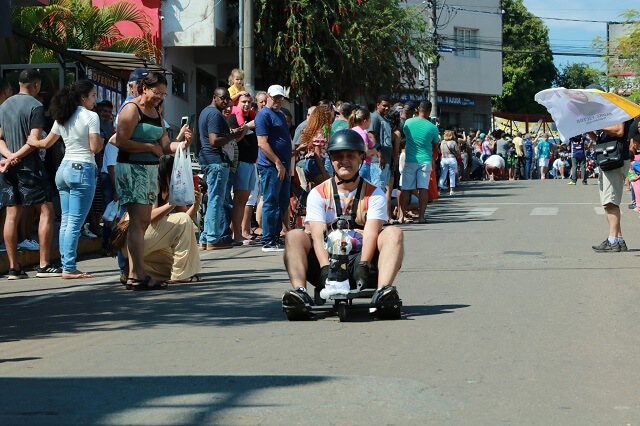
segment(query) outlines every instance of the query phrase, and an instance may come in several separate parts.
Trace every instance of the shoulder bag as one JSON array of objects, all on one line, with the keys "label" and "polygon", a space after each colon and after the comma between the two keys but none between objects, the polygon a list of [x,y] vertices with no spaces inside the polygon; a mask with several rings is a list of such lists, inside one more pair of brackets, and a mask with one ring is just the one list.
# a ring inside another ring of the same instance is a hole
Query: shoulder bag
[{"label": "shoulder bag", "polygon": [[623,152],[623,143],[617,140],[596,144],[595,146],[596,160],[598,165],[602,171],[607,171],[616,169],[621,167],[624,165]]}]

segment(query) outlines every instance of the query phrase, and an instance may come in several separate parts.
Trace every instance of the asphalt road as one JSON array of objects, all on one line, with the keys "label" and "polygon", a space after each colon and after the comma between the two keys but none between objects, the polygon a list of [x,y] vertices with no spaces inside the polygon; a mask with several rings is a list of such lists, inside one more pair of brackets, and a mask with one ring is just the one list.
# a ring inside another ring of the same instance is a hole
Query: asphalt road
[{"label": "asphalt road", "polygon": [[565,181],[470,182],[458,197],[446,196],[428,208],[428,225],[405,225],[405,262],[396,283],[404,303],[402,320],[378,322],[362,312],[343,324],[333,315],[309,322],[287,322],[280,308],[280,297],[288,284],[280,255],[249,248],[203,253],[204,283],[171,286],[166,292],[127,293],[118,282],[113,258],[81,261],[80,269],[96,273],[93,279],[80,282],[46,279],[0,281],[0,424],[206,424],[243,425],[336,424],[340,425],[507,424],[571,425],[640,423],[640,344],[638,272],[640,248],[640,220],[637,213],[626,208],[630,193],[625,193],[622,223],[629,251],[617,254],[595,254],[590,247],[607,237],[607,224],[598,203],[597,186],[568,186]]}]

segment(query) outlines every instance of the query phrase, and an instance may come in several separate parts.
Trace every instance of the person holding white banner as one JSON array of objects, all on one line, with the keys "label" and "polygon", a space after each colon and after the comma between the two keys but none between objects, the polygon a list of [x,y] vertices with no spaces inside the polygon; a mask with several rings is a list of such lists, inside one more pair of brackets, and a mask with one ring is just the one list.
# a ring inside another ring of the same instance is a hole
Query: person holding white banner
[{"label": "person holding white banner", "polygon": [[593,132],[589,133],[589,137],[598,144],[617,140],[623,144],[623,155],[624,163],[622,167],[606,171],[601,170],[598,176],[600,199],[601,203],[604,208],[609,228],[608,238],[604,240],[601,244],[592,247],[594,251],[601,253],[619,252],[627,251],[627,246],[622,234],[620,222],[620,205],[624,188],[624,183],[627,172],[629,169],[629,135],[633,119],[605,128],[596,133]]}]

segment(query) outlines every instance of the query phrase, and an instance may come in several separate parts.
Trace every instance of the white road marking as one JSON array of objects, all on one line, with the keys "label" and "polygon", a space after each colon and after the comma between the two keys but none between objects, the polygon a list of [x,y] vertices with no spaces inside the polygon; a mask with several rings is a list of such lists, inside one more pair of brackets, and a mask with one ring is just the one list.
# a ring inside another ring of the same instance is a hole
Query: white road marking
[{"label": "white road marking", "polygon": [[530,216],[535,216],[539,215],[546,216],[553,216],[558,214],[558,208],[556,207],[538,207],[536,208],[535,208],[531,211]]},{"label": "white road marking", "polygon": [[547,203],[543,202],[534,202],[512,203],[507,202],[503,203],[496,202],[484,203],[478,203],[470,202],[467,204],[474,205],[597,205],[597,203],[565,203],[551,202]]},{"label": "white road marking", "polygon": [[477,216],[484,217],[492,215],[496,210],[497,212],[497,208],[475,208],[471,210],[470,210],[468,214],[470,216]]}]

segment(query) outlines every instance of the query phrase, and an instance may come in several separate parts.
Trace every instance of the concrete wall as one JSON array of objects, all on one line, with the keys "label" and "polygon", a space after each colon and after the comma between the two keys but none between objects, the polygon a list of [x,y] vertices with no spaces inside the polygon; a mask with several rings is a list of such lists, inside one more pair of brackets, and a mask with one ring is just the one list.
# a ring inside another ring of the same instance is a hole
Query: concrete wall
[{"label": "concrete wall", "polygon": [[162,32],[162,40],[165,47],[217,46],[218,42],[218,31],[224,32],[226,28],[226,15],[227,1],[217,1],[209,0],[203,1],[181,0],[164,0],[161,9],[162,20],[161,24]]},{"label": "concrete wall", "polygon": [[438,90],[453,93],[473,93],[487,95],[499,95],[502,91],[502,55],[500,51],[502,46],[502,24],[499,0],[466,0],[463,5],[458,0],[459,7],[447,1],[447,6],[452,7],[451,12],[445,10],[442,14],[441,21],[450,13],[456,13],[444,30],[439,28],[438,33],[447,39],[443,43],[454,47],[455,27],[477,30],[478,42],[477,57],[456,56],[455,52],[440,52],[441,58],[438,70]]}]

